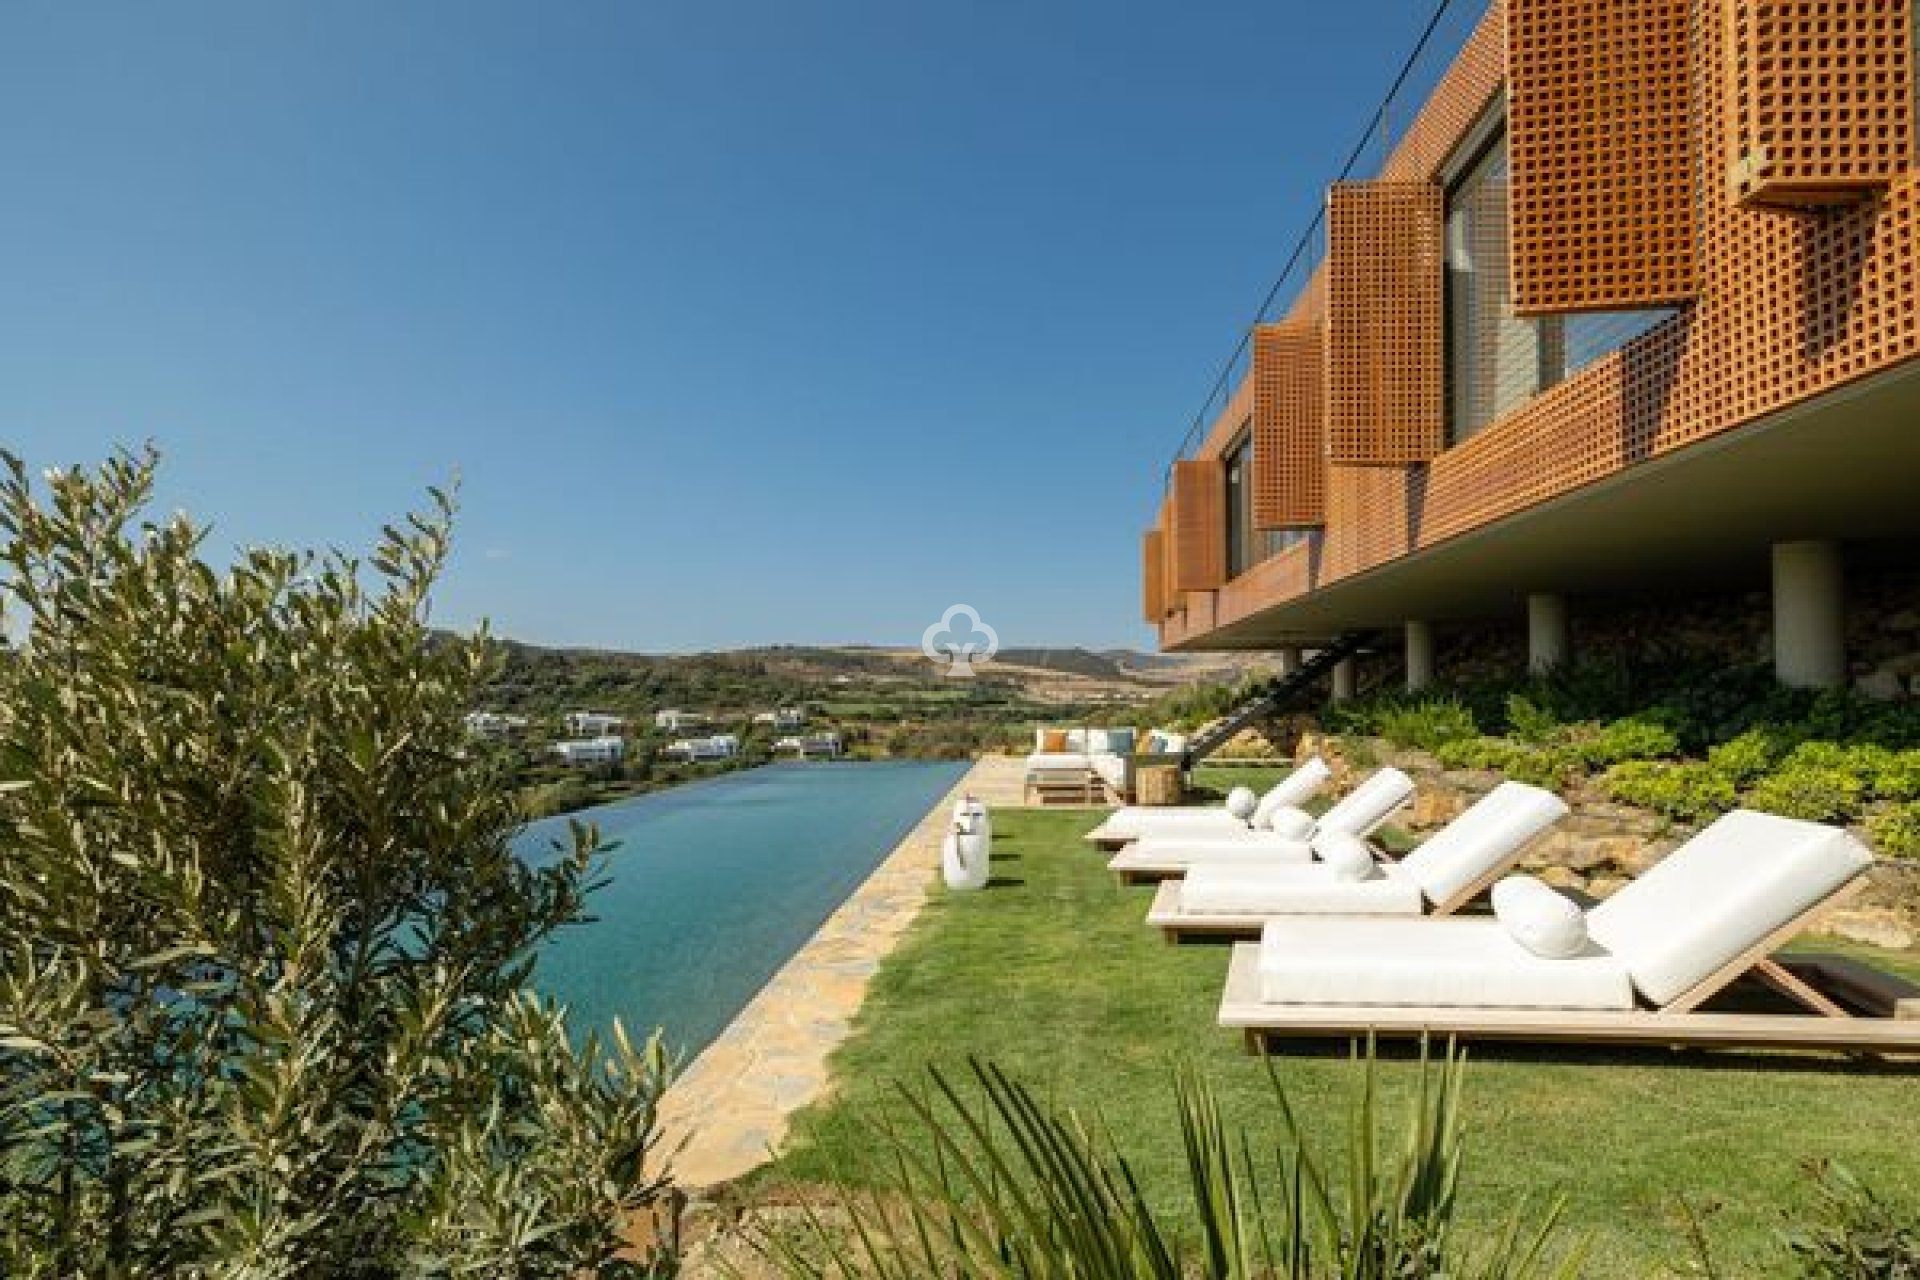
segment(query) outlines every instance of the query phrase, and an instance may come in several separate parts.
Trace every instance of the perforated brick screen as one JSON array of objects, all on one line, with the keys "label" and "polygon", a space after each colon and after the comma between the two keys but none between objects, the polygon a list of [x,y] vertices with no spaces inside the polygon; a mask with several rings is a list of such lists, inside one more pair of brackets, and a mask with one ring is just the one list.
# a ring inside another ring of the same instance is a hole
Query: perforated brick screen
[{"label": "perforated brick screen", "polygon": [[1255,527],[1270,530],[1316,526],[1325,520],[1326,428],[1324,382],[1324,339],[1318,326],[1290,323],[1255,327],[1252,340],[1253,428],[1252,500]]},{"label": "perforated brick screen", "polygon": [[1680,302],[1696,293],[1694,202],[1689,126],[1689,0],[1510,0],[1507,11],[1512,294],[1516,313],[1528,315],[1642,307]]},{"label": "perforated brick screen", "polygon": [[1175,593],[1212,591],[1225,579],[1225,471],[1215,458],[1176,461],[1172,475],[1170,536],[1172,540],[1170,589]]},{"label": "perforated brick screen", "polygon": [[1818,205],[1860,199],[1907,170],[1912,162],[1914,115],[1912,0],[1722,0],[1726,8],[1735,131],[1729,157],[1729,179],[1737,197],[1759,204]]},{"label": "perforated brick screen", "polygon": [[1425,181],[1338,183],[1329,192],[1328,225],[1326,366],[1328,454],[1333,462],[1368,465],[1416,462],[1437,454],[1445,444],[1442,251],[1443,199],[1441,188]]},{"label": "perforated brick screen", "polygon": [[1165,574],[1166,562],[1162,532],[1158,527],[1144,533],[1142,546],[1143,618],[1150,623],[1157,623],[1166,616],[1166,605]]}]

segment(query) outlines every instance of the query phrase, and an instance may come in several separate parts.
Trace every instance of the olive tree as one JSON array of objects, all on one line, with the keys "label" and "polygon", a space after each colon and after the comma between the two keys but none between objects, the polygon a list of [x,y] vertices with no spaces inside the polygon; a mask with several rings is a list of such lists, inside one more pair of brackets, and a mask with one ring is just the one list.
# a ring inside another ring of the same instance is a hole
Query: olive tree
[{"label": "olive tree", "polygon": [[205,558],[205,531],[183,515],[149,519],[156,460],[151,450],[33,479],[14,456],[0,455],[0,613],[12,642],[0,653],[0,1267],[4,1276],[604,1276],[669,1274],[671,1249],[625,1247],[622,1232],[666,1203],[654,1108],[668,1073],[658,1043],[571,1041],[560,1010],[526,993],[538,945],[580,915],[604,850],[585,826],[532,865],[510,847],[520,822],[501,755],[468,739],[462,721],[492,661],[487,637],[451,638],[428,627],[429,594],[447,554],[451,505],[436,491],[431,510],[387,529],[367,558],[250,548],[220,567]]}]

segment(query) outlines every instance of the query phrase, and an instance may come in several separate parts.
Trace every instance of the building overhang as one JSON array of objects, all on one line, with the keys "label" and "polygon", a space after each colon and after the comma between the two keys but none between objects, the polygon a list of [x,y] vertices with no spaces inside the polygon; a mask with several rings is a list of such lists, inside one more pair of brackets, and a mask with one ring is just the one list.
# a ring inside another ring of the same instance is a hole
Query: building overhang
[{"label": "building overhang", "polygon": [[1631,468],[1511,516],[1179,641],[1176,650],[1263,649],[1313,644],[1355,627],[1396,626],[1410,619],[1443,621],[1519,615],[1526,596],[1537,591],[1576,595],[1696,589],[1738,589],[1766,583],[1771,544],[1801,539],[1876,540],[1920,536],[1920,364],[1912,362]]}]

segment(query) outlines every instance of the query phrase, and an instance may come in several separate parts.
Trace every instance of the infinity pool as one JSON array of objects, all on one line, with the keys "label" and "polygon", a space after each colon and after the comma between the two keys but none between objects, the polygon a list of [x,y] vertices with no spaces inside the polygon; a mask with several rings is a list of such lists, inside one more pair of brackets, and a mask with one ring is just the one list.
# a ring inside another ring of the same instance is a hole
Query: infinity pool
[{"label": "infinity pool", "polygon": [[[607,883],[588,900],[593,921],[564,930],[539,958],[534,986],[569,1005],[575,1031],[608,1026],[617,1015],[637,1040],[661,1025],[671,1048],[691,1059],[715,1037],[966,771],[964,762],[775,764],[568,815],[597,824],[603,839],[621,844],[607,859]],[[565,840],[566,817],[532,823],[517,844],[523,857],[542,861],[555,837]]]}]

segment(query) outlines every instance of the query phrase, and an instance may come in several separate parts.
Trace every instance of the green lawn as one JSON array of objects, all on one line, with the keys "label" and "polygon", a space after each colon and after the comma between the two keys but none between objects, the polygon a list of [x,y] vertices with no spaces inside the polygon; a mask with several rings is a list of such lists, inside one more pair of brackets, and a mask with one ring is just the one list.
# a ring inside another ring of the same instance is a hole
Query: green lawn
[{"label": "green lawn", "polygon": [[[835,1168],[877,1179],[874,1144],[859,1120],[888,1105],[895,1081],[918,1080],[929,1062],[958,1068],[969,1054],[995,1060],[1063,1104],[1103,1116],[1155,1198],[1177,1208],[1183,1165],[1173,1118],[1170,1068],[1188,1060],[1213,1083],[1229,1116],[1257,1140],[1276,1133],[1263,1069],[1213,1018],[1228,954],[1222,946],[1169,947],[1140,922],[1152,889],[1117,887],[1080,835],[1095,819],[1086,813],[996,813],[996,884],[983,894],[937,895],[878,976],[855,1034],[837,1055],[833,1099],[800,1115],[790,1154],[754,1183],[819,1180]],[[1572,1231],[1592,1240],[1590,1276],[1693,1273],[1682,1227],[1683,1202],[1704,1216],[1721,1275],[1776,1275],[1781,1261],[1773,1233],[1784,1208],[1807,1199],[1803,1160],[1835,1157],[1894,1200],[1920,1205],[1920,1075],[1829,1058],[1664,1052],[1553,1050],[1475,1046],[1468,1084],[1468,1225],[1564,1193]],[[1280,1076],[1306,1114],[1340,1115],[1354,1080],[1340,1045],[1290,1046],[1278,1060]],[[1400,1053],[1384,1070],[1390,1097],[1400,1098],[1413,1069]],[[1920,978],[1920,956],[1878,957]],[[1345,1141],[1338,1123],[1328,1122],[1324,1152]]]}]

